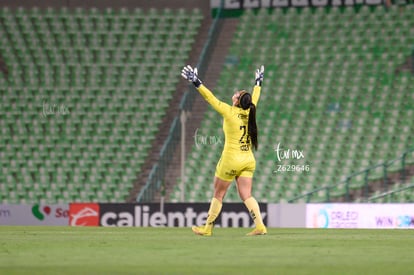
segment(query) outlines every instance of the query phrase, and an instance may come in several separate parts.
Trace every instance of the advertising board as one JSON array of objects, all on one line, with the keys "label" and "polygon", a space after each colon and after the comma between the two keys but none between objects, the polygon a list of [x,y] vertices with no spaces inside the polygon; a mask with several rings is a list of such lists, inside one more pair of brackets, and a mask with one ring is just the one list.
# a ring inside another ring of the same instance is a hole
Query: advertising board
[{"label": "advertising board", "polygon": [[381,229],[404,228],[414,228],[414,204],[361,204],[355,203],[353,204],[307,204],[306,209],[306,227],[311,228],[374,228]]}]

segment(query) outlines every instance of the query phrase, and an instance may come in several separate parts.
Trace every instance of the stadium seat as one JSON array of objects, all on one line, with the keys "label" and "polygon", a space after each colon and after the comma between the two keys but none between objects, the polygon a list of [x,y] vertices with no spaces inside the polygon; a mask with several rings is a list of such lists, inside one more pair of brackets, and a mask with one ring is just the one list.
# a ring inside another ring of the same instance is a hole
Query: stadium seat
[{"label": "stadium seat", "polygon": [[[412,27],[414,17],[407,15],[413,10],[407,7],[400,10],[392,9],[386,11],[381,6],[373,10],[365,6],[359,10],[352,7],[327,9],[319,8],[297,12],[293,9],[275,9],[270,12],[265,8],[255,12],[248,10],[241,16],[228,53],[228,58],[235,61],[223,67],[215,92],[219,99],[229,102],[228,92],[237,89],[251,90],[251,73],[263,63],[266,67],[264,83],[258,108],[259,150],[255,153],[257,162],[253,191],[261,201],[282,202],[320,187],[337,184],[351,174],[387,160],[396,158],[413,145],[412,134],[413,128],[412,111],[407,115],[402,109],[412,110],[414,99],[411,95],[413,75],[408,72],[394,73],[412,55]],[[193,146],[187,160],[188,174],[202,174],[196,181],[200,186],[209,186],[215,171],[201,170],[200,166],[214,168],[221,152],[221,146]],[[206,136],[222,136],[220,115],[209,107],[207,113],[199,129],[199,134]],[[278,143],[291,150],[302,147],[305,159],[278,162],[274,149]],[[276,169],[277,165],[309,165],[309,172],[286,172],[282,175],[270,173]],[[363,175],[352,178],[350,188],[363,188],[365,180]],[[334,197],[343,197],[346,191],[345,185],[339,185],[331,192]],[[369,174],[369,180],[381,179],[384,170],[380,167]],[[326,192],[317,192],[311,201],[320,202],[326,199]],[[193,194],[199,199],[210,201],[210,196],[203,191]],[[233,188],[225,198],[229,201],[239,201]],[[172,193],[170,201],[179,201],[176,193]],[[260,46],[256,41],[260,38]]]},{"label": "stadium seat", "polygon": [[[148,13],[138,9],[132,10],[69,8],[20,8],[13,10],[3,6],[0,12],[0,21],[4,24],[0,29],[0,52],[9,68],[9,79],[0,76],[0,87],[2,99],[0,103],[0,120],[3,125],[0,141],[0,151],[10,161],[2,162],[0,178],[6,182],[8,192],[2,193],[0,202],[55,203],[77,201],[124,202],[146,158],[179,79],[170,67],[181,67],[187,58],[203,16],[199,9],[178,11],[159,9],[153,9]],[[176,53],[170,49],[165,49],[168,57],[153,61],[164,52],[164,45],[182,49]],[[168,79],[168,87],[160,89],[162,79]],[[163,18],[163,13],[169,18],[166,24]],[[186,29],[185,35],[180,31]]]}]

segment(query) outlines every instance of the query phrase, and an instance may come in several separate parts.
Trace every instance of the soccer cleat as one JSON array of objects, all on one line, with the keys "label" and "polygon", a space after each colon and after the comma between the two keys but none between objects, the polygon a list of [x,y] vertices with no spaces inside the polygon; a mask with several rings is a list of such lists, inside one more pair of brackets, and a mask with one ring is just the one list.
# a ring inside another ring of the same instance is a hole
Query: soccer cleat
[{"label": "soccer cleat", "polygon": [[195,234],[203,236],[211,236],[212,234],[212,230],[208,230],[204,227],[206,226],[192,226],[192,230]]},{"label": "soccer cleat", "polygon": [[252,231],[246,234],[248,236],[264,235],[268,234],[267,233],[267,230],[265,226],[261,227],[257,228],[257,227]]}]

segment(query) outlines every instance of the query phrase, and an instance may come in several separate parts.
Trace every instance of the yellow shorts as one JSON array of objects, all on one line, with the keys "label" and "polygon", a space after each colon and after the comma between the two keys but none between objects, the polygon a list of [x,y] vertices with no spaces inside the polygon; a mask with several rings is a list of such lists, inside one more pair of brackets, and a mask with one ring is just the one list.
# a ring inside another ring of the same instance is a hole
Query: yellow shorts
[{"label": "yellow shorts", "polygon": [[242,176],[243,177],[248,177],[252,178],[255,170],[256,164],[255,158],[254,158],[253,154],[222,154],[222,155],[216,167],[215,176],[223,180],[228,181],[232,181],[236,177]]}]

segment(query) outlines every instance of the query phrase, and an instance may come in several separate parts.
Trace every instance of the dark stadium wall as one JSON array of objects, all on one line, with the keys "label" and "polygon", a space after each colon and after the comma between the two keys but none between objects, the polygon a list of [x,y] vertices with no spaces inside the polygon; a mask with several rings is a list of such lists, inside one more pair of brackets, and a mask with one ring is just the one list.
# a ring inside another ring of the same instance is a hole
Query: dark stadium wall
[{"label": "dark stadium wall", "polygon": [[40,1],[26,0],[2,0],[0,6],[0,7],[7,6],[11,8],[24,7],[26,8],[37,7],[41,8],[52,7],[56,8],[64,6],[72,8],[77,7],[96,7],[101,9],[109,7],[117,8],[124,7],[132,8],[136,7],[147,8],[173,8],[171,9],[180,8],[193,8],[198,7],[206,11],[210,6],[209,1],[203,0],[133,0],[119,0],[115,1],[111,0],[44,0]]}]

